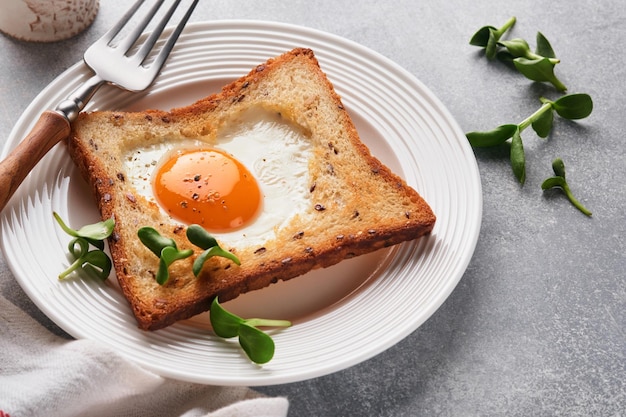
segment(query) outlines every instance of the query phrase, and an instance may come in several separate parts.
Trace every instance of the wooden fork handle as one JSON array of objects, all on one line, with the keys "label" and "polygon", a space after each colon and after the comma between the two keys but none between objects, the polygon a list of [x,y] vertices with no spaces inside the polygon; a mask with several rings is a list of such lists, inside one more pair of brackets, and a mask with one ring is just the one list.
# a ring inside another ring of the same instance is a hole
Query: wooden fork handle
[{"label": "wooden fork handle", "polygon": [[52,111],[46,111],[41,116],[31,131],[4,160],[0,162],[0,211],[4,208],[12,196],[28,174],[48,151],[56,144],[69,136],[70,130],[70,123],[64,116],[59,113]]}]

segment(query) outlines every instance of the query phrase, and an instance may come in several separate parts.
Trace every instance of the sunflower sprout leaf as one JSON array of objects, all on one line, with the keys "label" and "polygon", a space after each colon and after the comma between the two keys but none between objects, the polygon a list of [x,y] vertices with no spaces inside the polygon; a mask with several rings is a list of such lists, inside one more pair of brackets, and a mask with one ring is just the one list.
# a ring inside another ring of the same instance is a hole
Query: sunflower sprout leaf
[{"label": "sunflower sprout leaf", "polygon": [[524,149],[521,137],[519,130],[513,135],[511,143],[510,158],[512,169],[515,175],[522,186],[525,182],[526,177],[525,170],[525,156]]},{"label": "sunflower sprout leaf", "polygon": [[573,120],[582,119],[588,117],[591,113],[593,109],[593,102],[591,98],[588,94],[580,93],[575,94],[571,94],[563,96],[552,103],[552,105],[556,112],[562,117],[566,119]]},{"label": "sunflower sprout leaf", "polygon": [[536,39],[536,51],[535,49],[537,55],[549,58],[556,58],[555,53],[549,41],[541,32],[537,32]]},{"label": "sunflower sprout leaf", "polygon": [[512,137],[514,133],[518,130],[518,126],[513,124],[508,124],[499,126],[493,130],[481,132],[470,132],[466,134],[466,136],[473,147],[490,147],[499,145],[505,142]]},{"label": "sunflower sprout leaf", "polygon": [[275,344],[272,338],[267,334],[260,330],[245,323],[243,323],[239,329],[239,342],[242,348],[251,361],[258,364],[264,364],[268,362],[273,358],[275,350]]}]

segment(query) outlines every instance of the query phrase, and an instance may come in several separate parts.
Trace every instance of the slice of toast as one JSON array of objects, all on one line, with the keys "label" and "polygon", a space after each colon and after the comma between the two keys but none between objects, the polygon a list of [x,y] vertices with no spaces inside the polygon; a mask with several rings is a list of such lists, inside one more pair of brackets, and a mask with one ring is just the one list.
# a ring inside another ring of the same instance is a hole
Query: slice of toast
[{"label": "slice of toast", "polygon": [[[81,114],[74,124],[68,143],[70,155],[91,187],[103,219],[114,217],[117,224],[109,243],[117,279],[141,329],[156,330],[208,310],[214,297],[226,301],[246,292],[263,288],[280,280],[288,280],[316,268],[329,266],[346,259],[420,237],[431,232],[435,222],[435,215],[422,197],[374,157],[360,140],[355,128],[339,97],[321,69],[312,51],[308,49],[295,49],[254,68],[249,74],[226,86],[221,91],[186,107],[166,111],[120,112],[101,111]],[[286,222],[275,228],[273,235],[262,242],[221,244],[223,248],[235,252],[241,263],[240,267],[225,258],[210,258],[197,278],[190,270],[195,256],[175,262],[170,268],[170,280],[163,286],[154,281],[159,259],[139,241],[137,232],[140,227],[150,226],[176,241],[179,248],[193,248],[198,254],[200,249],[190,244],[185,235],[186,226],[170,218],[152,201],[142,196],[130,181],[125,162],[131,147],[192,138],[210,143],[242,113],[259,110],[277,114],[301,129],[312,150],[306,180],[298,187],[306,187],[306,204]]]}]

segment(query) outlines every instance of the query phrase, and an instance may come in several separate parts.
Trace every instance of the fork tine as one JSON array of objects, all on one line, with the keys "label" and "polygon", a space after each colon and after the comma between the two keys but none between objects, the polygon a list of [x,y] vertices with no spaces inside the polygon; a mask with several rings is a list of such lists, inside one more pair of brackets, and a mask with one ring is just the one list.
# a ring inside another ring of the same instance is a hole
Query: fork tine
[{"label": "fork tine", "polygon": [[[199,0],[194,0],[189,6],[184,16],[182,17],[159,52],[151,66],[151,72],[154,73],[159,71],[167,59],[174,45],[196,6]],[[167,20],[165,17],[159,24],[159,33],[156,35],[156,30],[142,47],[142,51],[145,55],[142,60],[143,61],[158,38],[169,19],[180,2],[180,0],[177,0],[168,13]],[[147,49],[144,51],[144,46]]]},{"label": "fork tine", "polygon": [[103,42],[109,44],[113,39],[128,22],[145,0],[138,0],[111,29],[106,32],[97,42]]},{"label": "fork tine", "polygon": [[162,32],[174,13],[179,4],[181,0],[175,0],[167,12],[162,18],[154,29],[151,34],[148,38],[143,44],[139,50],[136,54],[137,60],[141,63],[145,59],[160,36]]},{"label": "fork tine", "polygon": [[[135,43],[139,37],[143,34],[144,29],[146,28],[162,5],[165,0],[160,0],[156,2],[145,16],[142,21],[138,23],[136,27],[122,40],[118,46],[124,53],[128,53],[130,49]],[[144,1],[144,0],[140,0],[137,2],[140,6]],[[137,10],[134,5],[135,11]]]}]

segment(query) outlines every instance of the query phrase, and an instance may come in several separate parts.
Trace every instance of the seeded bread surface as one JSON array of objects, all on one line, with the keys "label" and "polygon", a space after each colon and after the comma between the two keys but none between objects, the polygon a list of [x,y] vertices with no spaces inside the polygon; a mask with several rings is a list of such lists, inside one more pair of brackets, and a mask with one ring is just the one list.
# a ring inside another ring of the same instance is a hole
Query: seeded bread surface
[{"label": "seeded bread surface", "polygon": [[[280,280],[288,280],[316,268],[331,266],[343,260],[426,235],[433,230],[435,216],[427,203],[419,194],[374,157],[360,140],[355,128],[339,97],[321,69],[312,51],[308,49],[294,49],[255,68],[248,74],[223,88],[221,92],[184,107],[169,111],[117,112],[102,111],[79,114],[67,143],[70,155],[91,187],[103,220],[114,216],[116,224],[109,244],[117,279],[141,329],[156,330],[208,310],[214,297],[226,301],[246,292],[263,288]],[[237,255],[241,262],[240,267],[223,258],[210,258],[199,277],[192,275],[191,265],[195,256],[174,263],[170,268],[170,280],[162,287],[155,280],[159,260],[138,240],[137,231],[141,226],[152,226],[162,234],[176,240],[179,248],[199,249],[189,244],[185,236],[186,225],[177,223],[161,212],[157,206],[139,195],[127,179],[124,164],[125,152],[134,146],[147,145],[168,138],[200,138],[209,142],[238,115],[248,110],[259,109],[278,113],[301,128],[314,147],[309,166],[310,206],[276,233],[276,238],[259,245],[224,247]]]}]

